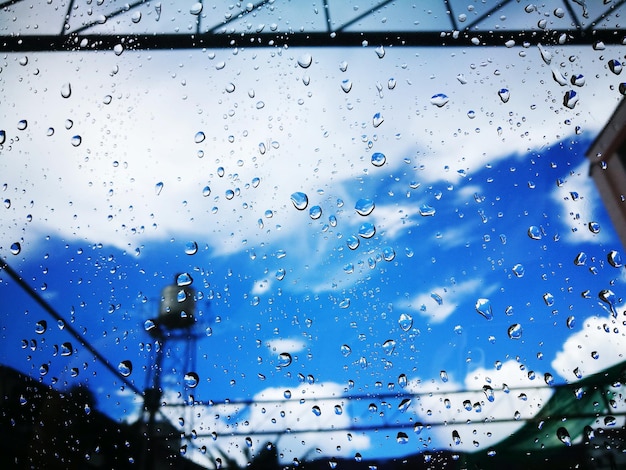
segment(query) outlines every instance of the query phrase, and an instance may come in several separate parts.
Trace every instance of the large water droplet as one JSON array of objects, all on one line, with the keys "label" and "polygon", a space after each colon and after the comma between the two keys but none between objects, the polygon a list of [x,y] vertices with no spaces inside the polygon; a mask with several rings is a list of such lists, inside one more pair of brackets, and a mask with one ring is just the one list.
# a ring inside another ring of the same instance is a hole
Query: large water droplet
[{"label": "large water droplet", "polygon": [[608,305],[611,312],[614,317],[618,316],[615,306],[617,302],[617,297],[615,293],[609,289],[602,289],[598,295],[599,299]]},{"label": "large water droplet", "polygon": [[374,202],[370,199],[364,199],[359,199],[356,203],[355,207],[355,211],[360,215],[365,216],[369,215],[374,210],[375,206]]},{"label": "large water droplet", "polygon": [[278,367],[281,368],[288,367],[292,362],[292,358],[291,354],[287,352],[284,352],[279,354],[278,359]]},{"label": "large water droplet", "polygon": [[430,216],[434,216],[436,212],[436,209],[431,206],[426,204],[422,204],[419,209],[419,212],[421,216],[425,217]]},{"label": "large water droplet", "polygon": [[164,185],[163,182],[158,182],[155,186],[155,192],[157,196],[161,194]]},{"label": "large water droplet", "polygon": [[191,275],[189,273],[185,272],[178,275],[176,279],[176,282],[179,287],[182,287],[190,285],[193,283],[193,279]]},{"label": "large water droplet", "polygon": [[0,130],[0,145],[4,144],[6,140],[6,131],[4,130]]},{"label": "large water droplet", "polygon": [[296,209],[300,210],[304,210],[307,207],[308,203],[308,198],[306,194],[302,192],[295,192],[290,196],[291,201]]},{"label": "large water droplet", "polygon": [[542,239],[542,233],[540,228],[536,226],[530,226],[527,231],[528,235],[531,239],[538,240]]},{"label": "large water droplet", "polygon": [[316,416],[320,416],[321,414],[321,410],[319,406],[315,405],[312,407],[312,411]]},{"label": "large water droplet", "polygon": [[381,45],[375,49],[376,54],[381,60],[385,55],[385,50],[383,46]]},{"label": "large water droplet", "polygon": [[194,241],[190,241],[185,244],[184,252],[188,255],[192,255],[196,254],[198,250],[198,246],[196,242]]},{"label": "large water droplet", "polygon": [[409,441],[408,435],[405,433],[400,431],[397,434],[396,440],[398,444],[407,444]]},{"label": "large water droplet", "polygon": [[351,353],[352,351],[349,345],[345,344],[343,344],[340,348],[341,353],[344,357],[348,357]]},{"label": "large water droplet", "polygon": [[382,345],[383,351],[388,355],[392,354],[394,350],[396,345],[396,341],[392,339],[387,339]]},{"label": "large water droplet", "polygon": [[614,74],[618,75],[621,73],[622,69],[622,65],[619,61],[615,59],[611,59],[608,63],[609,68]]},{"label": "large water droplet", "polygon": [[351,90],[353,85],[351,80],[347,79],[345,79],[341,82],[341,86],[342,90],[346,93],[349,93]]},{"label": "large water droplet", "polygon": [[379,152],[375,152],[377,153],[372,154],[371,161],[372,165],[377,166],[375,167],[380,167],[384,165],[386,161],[386,158],[384,154]]},{"label": "large water droplet", "polygon": [[372,123],[374,128],[376,128],[380,126],[384,121],[384,119],[380,112],[376,113],[375,113],[372,119]]},{"label": "large water droplet", "polygon": [[582,252],[579,252],[574,261],[574,264],[578,266],[582,266],[586,263],[587,257],[586,253]]},{"label": "large water droplet", "polygon": [[312,55],[308,53],[305,53],[300,56],[297,61],[299,66],[305,69],[309,67],[312,63]]},{"label": "large water droplet", "polygon": [[550,293],[548,292],[543,295],[543,299],[545,304],[550,307],[554,305],[555,301],[555,300],[554,296]]},{"label": "large water droplet", "polygon": [[37,322],[35,326],[35,332],[38,334],[42,334],[46,332],[47,328],[47,324],[46,320],[41,320]]},{"label": "large water droplet", "polygon": [[622,258],[620,253],[614,250],[611,250],[607,255],[607,260],[612,267],[618,268],[622,267],[623,263],[622,262]]},{"label": "large water droplet", "polygon": [[563,105],[569,109],[573,109],[576,105],[579,99],[578,94],[573,90],[568,90],[564,95],[563,101]]},{"label": "large water droplet", "polygon": [[507,331],[509,338],[514,339],[521,339],[522,335],[522,328],[520,324],[517,323],[510,326]]},{"label": "large water droplet", "polygon": [[62,97],[67,99],[68,98],[71,96],[71,84],[68,82],[67,82],[63,84],[61,88],[61,95]]},{"label": "large water droplet", "polygon": [[432,104],[438,107],[442,107],[446,105],[449,101],[449,97],[443,93],[439,93],[432,96],[430,100],[431,104]]},{"label": "large water droplet", "polygon": [[408,331],[412,328],[413,324],[413,319],[411,315],[404,313],[402,313],[398,319],[398,323],[401,329],[406,332]]},{"label": "large water droplet", "polygon": [[206,137],[204,133],[205,132],[200,131],[196,133],[194,137],[194,142],[196,143],[200,143],[204,141]]},{"label": "large water droplet", "polygon": [[199,383],[199,377],[197,373],[192,371],[187,373],[184,376],[184,381],[185,385],[189,388],[195,388]]},{"label": "large water droplet", "polygon": [[493,390],[491,386],[487,385],[484,385],[483,388],[483,392],[485,395],[485,396],[489,402],[494,402],[495,398],[494,390]]},{"label": "large water droplet", "polygon": [[119,363],[118,368],[118,369],[120,373],[123,377],[127,377],[131,375],[133,368],[132,362],[129,360],[124,360]]},{"label": "large water droplet", "polygon": [[449,381],[449,379],[447,371],[443,370],[441,370],[440,373],[440,377],[442,381],[443,382],[445,383]]},{"label": "large water droplet", "polygon": [[72,146],[77,147],[82,143],[82,139],[80,135],[76,135],[71,138],[71,142]]},{"label": "large water droplet", "polygon": [[14,255],[18,255],[21,251],[21,245],[19,242],[15,242],[11,244],[10,248],[10,252]]},{"label": "large water droplet", "polygon": [[565,427],[559,427],[556,432],[558,439],[562,442],[567,446],[571,446],[571,438],[569,434],[569,433]]},{"label": "large water droplet", "polygon": [[488,320],[493,320],[493,313],[491,303],[489,299],[481,298],[476,301],[475,308],[478,313]]},{"label": "large water droplet", "polygon": [[601,229],[600,225],[598,222],[592,221],[588,223],[588,227],[589,231],[595,234],[599,233]]},{"label": "large water droplet", "polygon": [[355,236],[351,235],[346,240],[347,246],[352,250],[354,250],[358,248],[360,244],[360,240]]},{"label": "large water droplet", "polygon": [[363,223],[360,227],[358,233],[359,236],[366,239],[372,238],[375,235],[376,231],[374,224],[370,223]]},{"label": "large water droplet", "polygon": [[320,206],[316,205],[317,206],[312,206],[309,211],[309,215],[311,219],[315,220],[320,218],[322,214],[322,210]]},{"label": "large water droplet", "polygon": [[516,277],[520,278],[524,276],[525,270],[523,265],[521,264],[517,264],[513,266],[512,270]]},{"label": "large water droplet", "polygon": [[190,8],[190,14],[198,16],[202,11],[203,9],[203,4],[200,2],[196,2],[198,3],[194,3]]},{"label": "large water droplet", "polygon": [[498,91],[498,95],[503,103],[507,103],[509,101],[510,97],[510,92],[508,89],[504,88],[503,88]]}]

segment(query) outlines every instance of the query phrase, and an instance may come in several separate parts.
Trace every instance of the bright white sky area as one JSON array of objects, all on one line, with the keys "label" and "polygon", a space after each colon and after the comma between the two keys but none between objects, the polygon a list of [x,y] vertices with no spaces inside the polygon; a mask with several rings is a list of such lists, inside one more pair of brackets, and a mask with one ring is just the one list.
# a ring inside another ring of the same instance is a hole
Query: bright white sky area
[{"label": "bright white sky area", "polygon": [[[219,405],[164,409],[177,427],[200,435],[186,455],[209,466],[221,451],[244,462],[244,447],[254,454],[273,439],[284,462],[308,458],[401,456],[432,448],[485,452],[536,414],[553,393],[543,374],[550,373],[557,385],[577,380],[625,360],[622,314],[623,269],[606,261],[611,252],[623,250],[589,176],[584,154],[621,99],[621,77],[609,68],[609,59],[623,60],[622,47],[563,46],[426,48],[262,48],[258,49],[4,54],[0,66],[1,108],[0,186],[4,205],[0,220],[1,256],[115,364],[127,359],[135,365],[129,379],[143,389],[153,341],[144,330],[144,321],[155,315],[160,291],[179,272],[190,272],[199,297],[195,362],[181,354],[184,346],[171,341],[163,379],[166,401],[181,404],[190,397]],[[103,371],[95,377],[81,366],[90,356],[78,343],[69,359],[52,354],[53,346],[68,339],[14,284],[1,282],[1,361],[39,378],[62,388],[83,381],[99,393],[98,407],[116,419],[132,421],[140,416],[141,400]],[[302,211],[293,206],[294,193],[305,193],[309,202]],[[615,294],[614,312],[597,294],[608,289]],[[181,377],[186,372],[197,372],[200,383],[192,388]],[[414,423],[452,423],[415,433]],[[50,326],[43,335],[36,334],[35,324],[45,318]],[[495,392],[491,402],[482,389],[488,383]],[[565,93],[574,91],[577,95],[565,106]],[[383,430],[350,432],[351,426]],[[34,349],[21,347],[32,339],[39,341]],[[408,404],[397,397],[415,394]],[[503,383],[517,392],[503,393]]]}]

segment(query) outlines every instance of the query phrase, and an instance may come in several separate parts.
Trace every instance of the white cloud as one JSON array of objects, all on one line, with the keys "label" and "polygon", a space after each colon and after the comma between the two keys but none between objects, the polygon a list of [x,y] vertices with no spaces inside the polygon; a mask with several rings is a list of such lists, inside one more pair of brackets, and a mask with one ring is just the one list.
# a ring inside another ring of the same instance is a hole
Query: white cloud
[{"label": "white cloud", "polygon": [[478,291],[482,297],[494,292],[497,286],[482,286],[482,281],[478,279],[463,282],[463,283],[446,286],[437,286],[429,289],[429,292],[423,292],[402,303],[401,308],[409,309],[427,318],[433,323],[440,323],[444,321],[455,312],[460,303],[464,302],[468,296],[474,296],[478,298]]},{"label": "white cloud", "polygon": [[[526,419],[532,418],[552,394],[552,390],[537,379],[530,381],[528,374],[516,361],[511,360],[502,364],[500,369],[477,369],[467,375],[462,383],[456,382],[452,376],[447,383],[437,380],[422,382],[413,379],[406,388],[419,396],[419,400],[411,407],[411,411],[417,415],[416,420],[425,424],[438,423],[431,431],[434,439],[433,448],[447,448],[454,451],[474,451],[487,448],[508,437],[524,424]],[[456,441],[453,436],[453,431],[457,432],[460,441]],[[484,386],[491,387],[491,390],[483,391]],[[492,396],[493,400],[489,400],[488,396]]]},{"label": "white cloud", "polygon": [[598,233],[591,232],[588,223],[596,221],[596,214],[601,204],[600,197],[592,179],[588,176],[589,164],[586,160],[571,172],[561,185],[556,185],[550,195],[553,201],[560,207],[561,219],[568,230],[562,234],[565,241],[572,243],[580,243],[587,242],[602,243],[608,240],[606,233],[601,227]]},{"label": "white cloud", "polygon": [[573,382],[603,370],[625,360],[626,338],[623,324],[612,317],[598,317],[594,316],[584,320],[582,329],[568,337],[561,349],[556,355],[551,364],[553,369],[567,381]]}]

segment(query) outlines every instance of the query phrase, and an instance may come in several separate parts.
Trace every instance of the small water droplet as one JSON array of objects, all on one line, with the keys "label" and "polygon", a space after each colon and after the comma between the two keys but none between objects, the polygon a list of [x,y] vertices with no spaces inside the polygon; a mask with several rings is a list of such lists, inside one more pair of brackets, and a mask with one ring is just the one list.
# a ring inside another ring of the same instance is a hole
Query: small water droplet
[{"label": "small water droplet", "polygon": [[20,120],[17,125],[18,130],[24,130],[27,128],[28,124],[27,120]]},{"label": "small water droplet", "polygon": [[498,91],[498,95],[503,103],[507,103],[509,101],[510,97],[510,92],[508,89],[504,88],[503,88]]},{"label": "small water droplet", "polygon": [[347,79],[343,79],[345,80],[342,80],[341,85],[342,90],[346,93],[349,93],[351,90],[353,85],[351,80]]},{"label": "small water droplet", "polygon": [[475,308],[477,312],[481,315],[487,320],[493,320],[493,313],[491,303],[489,299],[481,298],[476,301]]},{"label": "small water droplet", "polygon": [[419,209],[419,212],[421,216],[426,217],[430,216],[434,216],[436,212],[436,209],[431,206],[426,204],[422,204]]},{"label": "small water droplet", "polygon": [[385,54],[385,50],[383,46],[381,45],[375,49],[376,54],[380,59],[384,58]]},{"label": "small water droplet", "polygon": [[275,276],[277,280],[282,281],[284,278],[286,274],[286,270],[282,268],[281,268],[276,271]]},{"label": "small water droplet", "polygon": [[611,266],[615,268],[619,268],[623,266],[621,255],[620,253],[614,250],[611,250],[607,255],[607,260]]},{"label": "small water droplet", "polygon": [[320,416],[321,414],[321,410],[319,406],[315,405],[312,407],[312,411],[316,416]]},{"label": "small water droplet", "polygon": [[578,266],[582,266],[585,265],[587,258],[587,257],[586,253],[582,252],[579,252],[574,261],[574,264]]},{"label": "small water droplet", "polygon": [[563,105],[569,109],[573,109],[576,105],[579,99],[578,94],[573,90],[568,90],[564,95],[563,101]]},{"label": "small water droplet", "polygon": [[163,182],[158,182],[155,186],[155,192],[157,196],[161,194],[164,185]]},{"label": "small water droplet", "polygon": [[396,254],[394,249],[391,247],[385,247],[382,252],[383,258],[386,261],[391,261],[395,258]]},{"label": "small water droplet", "polygon": [[554,296],[550,293],[548,292],[543,295],[543,299],[545,304],[550,307],[554,305],[555,301],[555,300]]},{"label": "small water droplet", "polygon": [[320,206],[316,205],[311,207],[309,211],[309,215],[311,219],[315,220],[320,218],[322,214],[322,210]]},{"label": "small water droplet", "polygon": [[540,240],[542,237],[542,233],[540,228],[536,226],[530,226],[528,229],[527,233],[530,238],[536,240]]},{"label": "small water droplet", "polygon": [[189,273],[185,272],[177,275],[176,282],[179,287],[182,287],[190,285],[193,283],[193,279],[191,275]]},{"label": "small water droplet", "polygon": [[575,317],[573,316],[569,316],[566,321],[566,325],[568,329],[572,329],[574,328],[576,323],[575,321]]},{"label": "small water droplet", "polygon": [[588,227],[589,231],[595,234],[599,233],[601,228],[600,229],[600,224],[594,221],[592,221],[588,223]]},{"label": "small water droplet", "polygon": [[372,123],[374,128],[378,128],[384,121],[384,119],[380,112],[376,112],[378,113],[375,113],[372,119]]},{"label": "small water droplet", "polygon": [[350,306],[350,299],[346,298],[347,299],[343,299],[339,304],[339,308],[344,309],[349,308]]},{"label": "small water droplet", "polygon": [[10,251],[13,255],[18,255],[21,251],[21,245],[19,242],[15,242],[11,244]]},{"label": "small water droplet", "polygon": [[430,100],[431,104],[441,108],[442,107],[446,105],[449,101],[449,97],[443,93],[439,93],[432,96]]},{"label": "small water droplet", "polygon": [[525,272],[524,266],[521,264],[517,264],[513,266],[512,270],[516,277],[520,278],[524,276]]},{"label": "small water droplet", "polygon": [[400,432],[397,433],[396,440],[398,444],[407,444],[409,441],[408,435],[405,433],[400,431]]},{"label": "small water droplet", "polygon": [[346,240],[347,245],[349,249],[354,250],[358,248],[360,244],[360,240],[355,236],[351,235]]},{"label": "small water droplet", "polygon": [[308,204],[308,198],[306,194],[302,192],[295,192],[290,197],[291,201],[296,209],[301,210],[307,209],[306,208]]},{"label": "small water droplet", "polygon": [[374,202],[370,199],[363,198],[357,201],[355,206],[355,210],[358,214],[362,216],[366,216],[370,214],[374,210],[375,206]]},{"label": "small water droplet", "polygon": [[4,144],[6,140],[6,131],[4,130],[0,130],[0,145]]},{"label": "small water droplet", "polygon": [[118,369],[120,373],[123,377],[127,377],[131,375],[133,367],[132,362],[129,360],[124,360],[119,363],[118,368]]},{"label": "small water droplet", "polygon": [[449,378],[447,372],[448,371],[442,370],[440,372],[440,377],[443,383],[444,381],[444,383],[448,382]]},{"label": "small water droplet", "polygon": [[77,147],[81,145],[82,141],[82,139],[80,135],[76,135],[71,138],[71,142],[72,146]]},{"label": "small water droplet", "polygon": [[352,352],[351,348],[347,344],[343,344],[340,348],[341,353],[344,357],[348,357],[351,353]]}]

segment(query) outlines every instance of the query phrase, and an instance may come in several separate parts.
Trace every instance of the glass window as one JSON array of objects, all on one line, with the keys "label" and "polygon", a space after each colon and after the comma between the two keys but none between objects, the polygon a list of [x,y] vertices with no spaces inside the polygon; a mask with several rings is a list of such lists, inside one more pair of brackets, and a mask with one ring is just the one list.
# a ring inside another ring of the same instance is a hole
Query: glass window
[{"label": "glass window", "polygon": [[590,150],[611,133],[601,133],[610,120],[620,136],[623,85],[622,4],[554,1],[554,6],[504,2],[492,8],[478,2],[431,2],[428,7],[397,2],[275,2],[246,3],[7,2],[0,13],[3,55],[0,65],[0,182],[3,204],[0,222],[0,356],[3,442],[0,460],[6,468],[396,468],[562,468],[624,466],[624,283],[620,183],[608,202],[590,167],[610,177],[619,161]]}]

